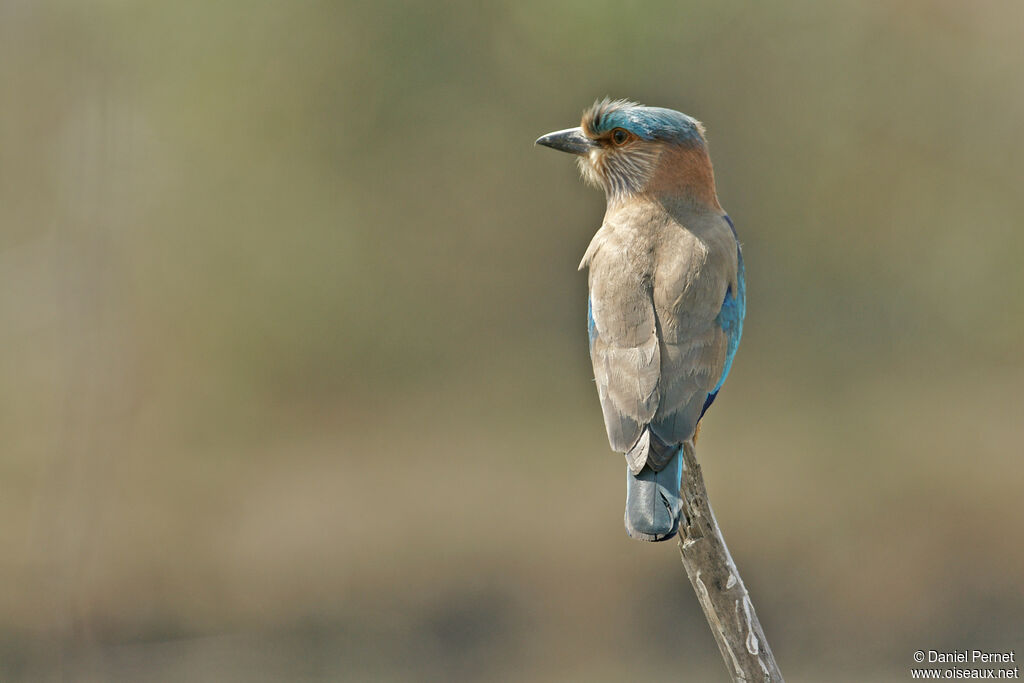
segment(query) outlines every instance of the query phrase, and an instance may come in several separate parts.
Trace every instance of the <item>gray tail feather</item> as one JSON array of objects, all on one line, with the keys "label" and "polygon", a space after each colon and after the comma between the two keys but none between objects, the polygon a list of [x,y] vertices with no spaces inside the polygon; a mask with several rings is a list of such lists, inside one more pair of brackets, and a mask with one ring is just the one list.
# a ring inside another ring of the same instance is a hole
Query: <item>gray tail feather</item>
[{"label": "gray tail feather", "polygon": [[647,464],[636,476],[627,468],[627,493],[625,513],[625,525],[628,535],[634,539],[653,542],[669,540],[677,534],[681,507],[680,490],[682,470],[682,461],[681,448],[677,447],[676,453],[660,471],[656,472]]}]

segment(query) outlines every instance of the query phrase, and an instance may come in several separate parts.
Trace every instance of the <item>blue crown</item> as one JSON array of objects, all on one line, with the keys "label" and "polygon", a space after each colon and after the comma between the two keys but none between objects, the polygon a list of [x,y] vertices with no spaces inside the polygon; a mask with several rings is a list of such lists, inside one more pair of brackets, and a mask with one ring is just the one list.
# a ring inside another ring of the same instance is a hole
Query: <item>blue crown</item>
[{"label": "blue crown", "polygon": [[616,128],[622,128],[647,141],[657,140],[680,144],[704,143],[704,129],[699,121],[683,113],[669,109],[643,106],[626,100],[611,100],[606,98],[597,102],[585,112],[581,125],[586,134],[593,138],[599,137]]}]

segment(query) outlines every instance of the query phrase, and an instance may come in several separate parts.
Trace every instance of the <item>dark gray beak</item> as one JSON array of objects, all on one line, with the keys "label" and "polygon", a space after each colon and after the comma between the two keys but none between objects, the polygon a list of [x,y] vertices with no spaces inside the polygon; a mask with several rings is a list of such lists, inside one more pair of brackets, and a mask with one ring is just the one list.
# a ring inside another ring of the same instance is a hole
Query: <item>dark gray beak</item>
[{"label": "dark gray beak", "polygon": [[584,135],[581,128],[577,127],[549,133],[537,139],[535,144],[546,146],[561,151],[577,155],[586,155],[597,145]]}]

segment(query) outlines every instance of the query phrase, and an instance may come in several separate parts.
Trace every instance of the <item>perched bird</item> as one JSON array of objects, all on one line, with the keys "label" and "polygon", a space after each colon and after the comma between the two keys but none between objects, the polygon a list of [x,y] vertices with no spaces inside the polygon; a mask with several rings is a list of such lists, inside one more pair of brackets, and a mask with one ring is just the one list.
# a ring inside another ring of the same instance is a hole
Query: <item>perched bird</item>
[{"label": "perched bird", "polygon": [[642,106],[625,100],[599,100],[584,113],[580,127],[553,132],[538,139],[535,143],[576,155],[584,180],[605,190],[607,208],[601,228],[595,234],[579,266],[589,268],[588,330],[594,374],[611,448],[625,455],[627,465],[626,530],[630,537],[647,541],[664,541],[676,535],[679,524],[683,442],[696,439],[701,419],[717,396],[727,376],[740,341],[745,310],[744,264],[733,223],[719,204],[703,126],[699,121],[674,110]]}]

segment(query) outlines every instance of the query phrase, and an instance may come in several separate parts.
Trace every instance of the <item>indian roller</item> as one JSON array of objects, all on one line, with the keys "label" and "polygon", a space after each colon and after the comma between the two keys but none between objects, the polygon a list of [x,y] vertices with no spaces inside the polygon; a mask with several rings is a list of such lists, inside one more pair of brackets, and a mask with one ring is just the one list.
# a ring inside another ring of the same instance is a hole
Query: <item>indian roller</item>
[{"label": "indian roller", "polygon": [[606,208],[604,219],[585,252],[578,269],[589,268],[588,331],[593,370],[610,446],[625,455],[627,487],[625,525],[629,537],[646,541],[666,541],[677,534],[681,507],[682,443],[697,439],[700,421],[715,399],[729,372],[740,341],[745,310],[745,281],[742,255],[734,225],[719,203],[703,125],[692,117],[670,109],[642,106],[631,101],[604,99],[584,112],[580,126],[543,135],[535,143],[575,155],[586,182],[605,190]]}]

